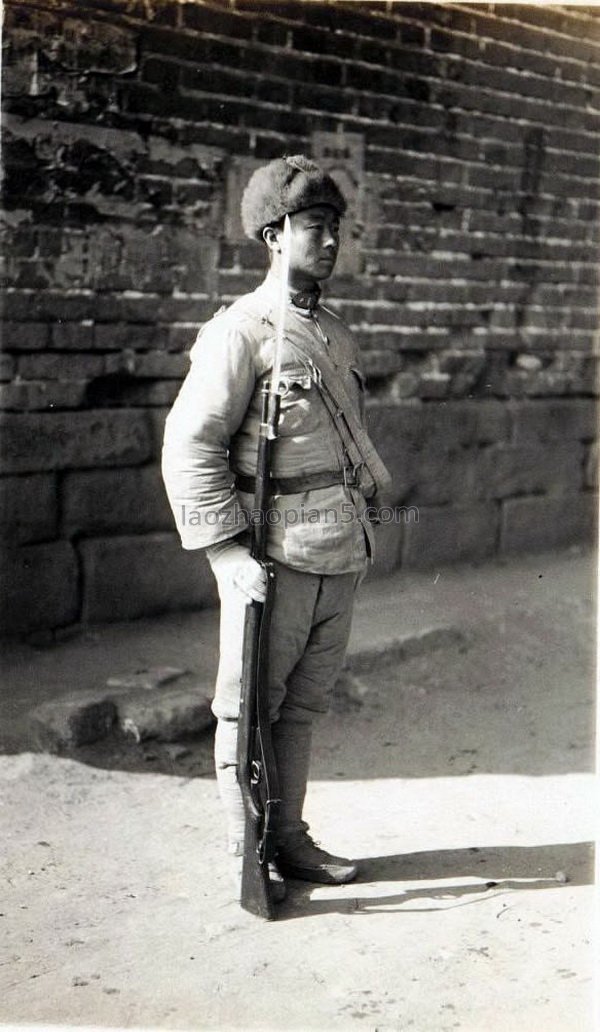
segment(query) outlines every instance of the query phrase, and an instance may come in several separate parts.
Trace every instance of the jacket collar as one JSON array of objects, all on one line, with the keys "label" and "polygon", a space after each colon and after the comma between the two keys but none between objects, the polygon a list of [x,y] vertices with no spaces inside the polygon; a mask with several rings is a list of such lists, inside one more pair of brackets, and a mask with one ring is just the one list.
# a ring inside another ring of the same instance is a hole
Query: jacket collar
[{"label": "jacket collar", "polygon": [[[295,292],[288,289],[289,303],[289,308],[301,316],[308,317],[319,307],[319,302],[321,291],[317,284],[316,289],[312,291],[305,291]],[[265,279],[258,290],[270,306],[276,308],[279,301],[280,281],[270,270]]]}]

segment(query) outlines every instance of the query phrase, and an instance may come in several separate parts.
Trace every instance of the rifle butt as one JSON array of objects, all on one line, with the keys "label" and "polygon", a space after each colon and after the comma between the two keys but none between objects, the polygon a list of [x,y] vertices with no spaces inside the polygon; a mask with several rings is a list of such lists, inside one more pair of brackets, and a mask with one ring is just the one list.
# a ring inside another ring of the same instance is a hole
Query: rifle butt
[{"label": "rifle butt", "polygon": [[251,828],[247,822],[244,845],[240,904],[244,910],[266,920],[273,920],[275,916],[273,902],[271,897],[268,867],[267,863],[259,863],[257,857],[259,846],[259,837],[257,833],[257,827]]},{"label": "rifle butt", "polygon": [[268,920],[274,919],[275,915],[270,890],[268,865],[275,855],[276,843],[275,830],[279,806],[276,770],[271,740],[266,685],[266,660],[273,585],[271,581],[266,603],[252,603],[247,607],[244,634],[244,654],[240,714],[238,729],[237,774],[244,801],[245,827],[241,893],[241,907],[251,913]]}]

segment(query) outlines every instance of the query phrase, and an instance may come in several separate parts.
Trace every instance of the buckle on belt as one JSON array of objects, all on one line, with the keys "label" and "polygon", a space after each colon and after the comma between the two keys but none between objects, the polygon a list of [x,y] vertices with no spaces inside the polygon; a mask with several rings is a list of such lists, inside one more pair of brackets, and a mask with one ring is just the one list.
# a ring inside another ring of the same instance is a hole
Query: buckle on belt
[{"label": "buckle on belt", "polygon": [[360,483],[360,470],[364,463],[362,461],[352,466],[343,468],[343,483],[345,488],[354,487],[358,487]]}]

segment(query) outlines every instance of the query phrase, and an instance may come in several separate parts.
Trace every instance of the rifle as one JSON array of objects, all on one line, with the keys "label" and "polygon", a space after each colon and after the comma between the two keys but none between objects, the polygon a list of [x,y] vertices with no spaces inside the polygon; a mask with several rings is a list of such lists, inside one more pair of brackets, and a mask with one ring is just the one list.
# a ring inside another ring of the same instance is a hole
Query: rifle
[{"label": "rifle", "polygon": [[267,526],[266,514],[270,499],[269,488],[272,444],[277,435],[281,397],[280,388],[281,357],[288,281],[290,224],[286,215],[282,239],[281,288],[273,366],[270,382],[262,389],[262,414],[258,441],[251,553],[266,573],[267,588],[265,602],[252,601],[247,605],[244,629],[240,709],[237,744],[237,775],[244,801],[245,827],[241,890],[241,906],[253,914],[271,920],[275,916],[271,897],[268,867],[276,852],[276,828],[280,799],[275,756],[272,744],[268,697],[269,659],[269,632],[275,592],[276,576],[274,565],[266,556]]}]

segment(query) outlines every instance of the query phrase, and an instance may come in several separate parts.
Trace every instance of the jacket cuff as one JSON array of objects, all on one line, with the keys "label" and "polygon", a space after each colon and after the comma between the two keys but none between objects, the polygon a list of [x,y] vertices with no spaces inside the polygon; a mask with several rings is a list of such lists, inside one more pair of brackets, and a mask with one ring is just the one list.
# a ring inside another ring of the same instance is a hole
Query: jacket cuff
[{"label": "jacket cuff", "polygon": [[249,525],[248,515],[234,495],[218,506],[203,505],[190,503],[172,506],[178,531],[181,539],[182,547],[187,550],[206,548],[239,536]]},{"label": "jacket cuff", "polygon": [[228,552],[232,552],[237,548],[242,547],[250,551],[250,538],[246,531],[245,531],[211,545],[206,548],[206,555],[211,565]]}]

